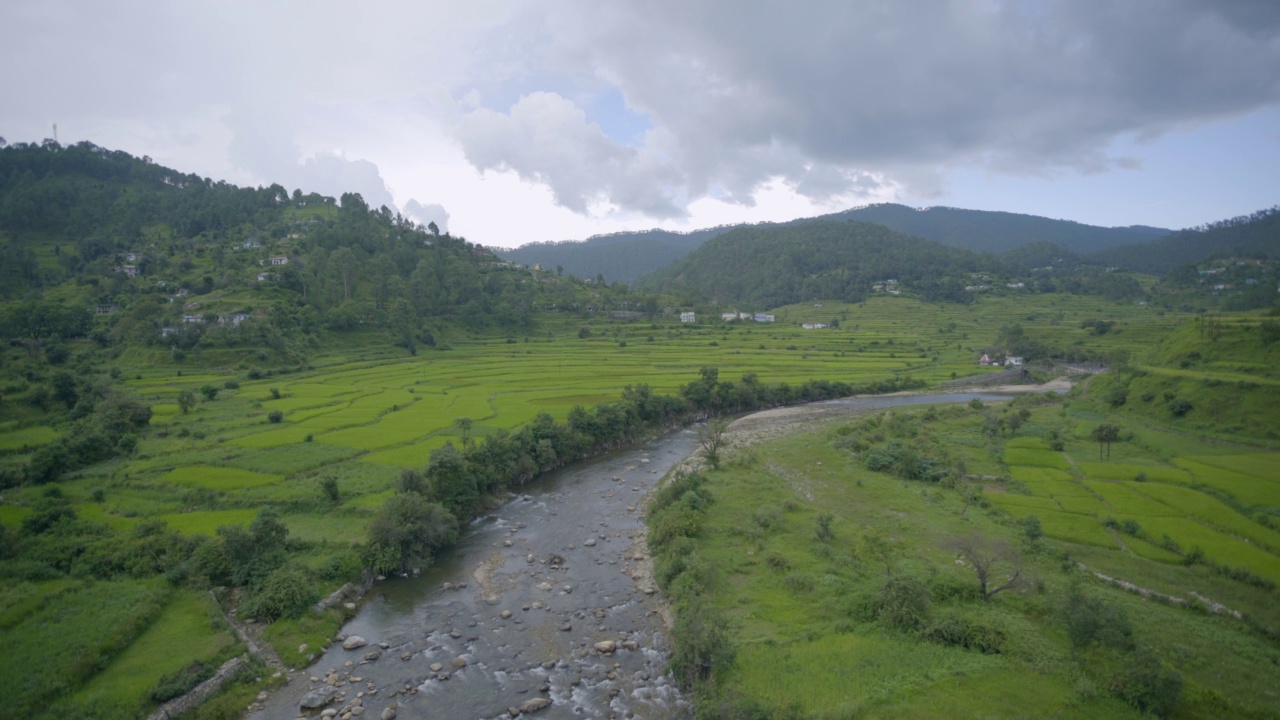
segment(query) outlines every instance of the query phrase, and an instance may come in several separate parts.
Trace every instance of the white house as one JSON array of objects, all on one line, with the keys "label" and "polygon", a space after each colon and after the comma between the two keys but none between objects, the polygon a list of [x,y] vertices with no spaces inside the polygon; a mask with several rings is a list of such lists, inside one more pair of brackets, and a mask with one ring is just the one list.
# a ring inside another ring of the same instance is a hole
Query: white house
[{"label": "white house", "polygon": [[266,281],[272,274],[268,272],[262,272],[257,275],[257,281],[262,282]]},{"label": "white house", "polygon": [[753,318],[755,322],[768,323],[775,322],[776,319],[774,314],[756,313]]},{"label": "white house", "polygon": [[802,323],[801,327],[806,330],[821,329],[825,329],[829,327],[829,325],[825,323]]},{"label": "white house", "polygon": [[139,262],[143,257],[142,253],[134,252],[129,252],[124,255],[126,262],[133,263]]},{"label": "white house", "polygon": [[680,319],[682,323],[692,323],[696,322],[695,312],[680,312]]},{"label": "white house", "polygon": [[124,273],[127,277],[132,278],[137,277],[139,273],[138,268],[133,265],[123,265],[118,268],[118,271]]},{"label": "white house", "polygon": [[248,250],[251,249],[256,249],[261,247],[261,243],[256,237],[252,237],[242,242],[241,248]]},{"label": "white house", "polygon": [[194,315],[183,315],[183,323],[201,323],[206,322],[202,316]]},{"label": "white house", "polygon": [[1005,360],[1004,367],[1021,367],[1023,364],[1023,358],[1015,356],[1008,356]]},{"label": "white house", "polygon": [[287,257],[283,256],[278,256],[270,258],[270,264],[274,266],[286,265],[289,261]]}]

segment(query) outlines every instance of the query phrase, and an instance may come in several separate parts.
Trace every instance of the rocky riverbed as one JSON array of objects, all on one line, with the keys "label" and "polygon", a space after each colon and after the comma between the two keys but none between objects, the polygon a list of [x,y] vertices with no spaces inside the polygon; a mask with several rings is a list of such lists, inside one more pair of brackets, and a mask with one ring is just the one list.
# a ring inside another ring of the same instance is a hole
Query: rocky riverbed
[{"label": "rocky riverbed", "polygon": [[292,674],[288,684],[259,703],[249,718],[503,718],[532,714],[545,718],[688,717],[691,709],[665,670],[669,651],[663,606],[655,588],[644,542],[643,500],[664,474],[697,447],[694,432],[685,429],[636,448],[577,465],[529,485],[490,515],[473,522],[458,545],[420,578],[398,578],[376,583],[359,612],[311,668]]}]

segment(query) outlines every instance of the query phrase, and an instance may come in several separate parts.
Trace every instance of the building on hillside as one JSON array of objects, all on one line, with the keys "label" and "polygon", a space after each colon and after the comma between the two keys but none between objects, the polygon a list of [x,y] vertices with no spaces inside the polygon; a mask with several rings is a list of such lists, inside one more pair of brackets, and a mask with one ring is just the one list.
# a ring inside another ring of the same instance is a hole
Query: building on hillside
[{"label": "building on hillside", "polygon": [[1009,356],[1005,358],[1004,367],[1022,367],[1024,363],[1024,359],[1022,357],[1014,356]]},{"label": "building on hillside", "polygon": [[995,364],[988,354],[984,353],[979,361],[979,366],[990,366]]},{"label": "building on hillside", "polygon": [[243,249],[248,250],[261,248],[261,242],[255,237],[251,237],[242,243],[240,247]]},{"label": "building on hillside", "polygon": [[287,265],[289,261],[287,257],[283,256],[278,256],[270,258],[270,265],[276,266]]},{"label": "building on hillside", "polygon": [[252,316],[250,314],[240,313],[218,317],[218,323],[224,325],[230,325],[233,327],[237,326]]},{"label": "building on hillside", "polygon": [[692,323],[696,322],[696,316],[694,312],[680,312],[680,321],[683,323]]},{"label": "building on hillside", "polygon": [[134,252],[129,252],[124,254],[125,262],[132,263],[136,263],[141,261],[144,257],[142,253]]},{"label": "building on hillside", "polygon": [[114,313],[118,309],[116,305],[112,304],[97,304],[95,307],[95,314],[102,315],[108,315]]},{"label": "building on hillside", "polygon": [[184,288],[179,288],[175,294],[176,297],[181,298],[185,298],[189,296],[189,290]]},{"label": "building on hillside", "polygon": [[776,321],[775,314],[757,313],[753,316],[754,322],[767,323],[771,323]]},{"label": "building on hillside", "polygon": [[160,331],[162,338],[166,338],[178,334],[178,328],[174,327],[161,327]]},{"label": "building on hillside", "polygon": [[118,268],[118,271],[123,273],[130,278],[134,278],[138,276],[139,272],[137,267],[133,265],[123,265]]},{"label": "building on hillside", "polygon": [[829,324],[825,323],[802,323],[801,326],[802,328],[807,330],[820,329],[825,329],[829,328]]},{"label": "building on hillside", "polygon": [[200,323],[204,323],[205,321],[203,317],[198,315],[193,315],[189,314],[183,316],[183,323],[193,324]]},{"label": "building on hillside", "polygon": [[267,281],[271,277],[271,273],[267,272],[262,272],[257,275],[257,281],[262,282]]},{"label": "building on hillside", "polygon": [[1006,287],[1013,289],[1020,289],[1025,288],[1025,283],[1021,282],[1014,282],[1010,283],[1006,283]]}]

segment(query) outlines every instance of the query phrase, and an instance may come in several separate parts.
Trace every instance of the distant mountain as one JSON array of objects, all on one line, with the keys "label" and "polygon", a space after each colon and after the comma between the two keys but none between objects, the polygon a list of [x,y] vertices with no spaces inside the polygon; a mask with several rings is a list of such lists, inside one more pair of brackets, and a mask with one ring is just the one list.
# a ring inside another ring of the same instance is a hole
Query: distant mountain
[{"label": "distant mountain", "polygon": [[1183,230],[1154,241],[1108,249],[1090,254],[1084,259],[1093,264],[1118,267],[1137,272],[1165,275],[1179,266],[1194,264],[1213,258],[1235,256],[1280,259],[1280,205],[1251,214],[1218,222],[1198,228]]},{"label": "distant mountain", "polygon": [[513,250],[497,250],[502,258],[522,264],[540,264],[547,269],[562,266],[565,271],[584,278],[602,274],[609,281],[633,282],[645,274],[675,262],[714,237],[742,227],[766,227],[814,222],[851,221],[879,224],[902,233],[977,252],[1000,254],[1031,244],[1051,243],[1072,254],[1085,254],[1114,247],[1150,241],[1169,234],[1170,230],[1141,226],[1107,228],[1022,214],[939,207],[918,209],[896,204],[877,204],[812,218],[803,218],[779,224],[725,226],[684,233],[655,230],[599,236],[586,240],[529,244]]},{"label": "distant mountain", "polygon": [[740,305],[741,310],[761,309],[820,298],[856,302],[866,297],[878,283],[896,279],[898,286],[928,299],[969,300],[963,288],[969,272],[995,269],[999,260],[925,239],[897,233],[881,225],[854,222],[814,221],[802,223],[741,227],[715,237],[678,262],[640,280],[639,286],[665,292],[683,293],[690,287],[712,300]]},{"label": "distant mountain", "polygon": [[723,226],[684,233],[661,230],[627,232],[596,236],[583,241],[568,241],[531,243],[511,250],[495,249],[496,253],[505,260],[526,265],[539,264],[550,271],[562,266],[564,272],[583,278],[593,278],[602,274],[607,281],[631,283],[646,274],[677,261],[710,239],[738,226]]},{"label": "distant mountain", "polygon": [[1087,225],[1075,222],[1007,212],[970,210],[949,207],[915,208],[897,204],[876,204],[817,218],[822,220],[843,219],[882,224],[898,232],[926,238],[951,246],[979,252],[1002,254],[1031,243],[1052,243],[1069,252],[1083,254],[1119,246],[1150,241],[1171,233],[1168,229],[1143,226],[1117,227],[1111,228]]}]

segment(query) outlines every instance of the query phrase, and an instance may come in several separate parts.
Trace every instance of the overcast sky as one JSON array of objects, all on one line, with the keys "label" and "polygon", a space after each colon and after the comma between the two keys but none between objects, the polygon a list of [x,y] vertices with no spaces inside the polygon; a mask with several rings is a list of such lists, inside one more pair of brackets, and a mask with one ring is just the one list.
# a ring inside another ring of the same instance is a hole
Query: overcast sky
[{"label": "overcast sky", "polygon": [[348,190],[484,244],[506,246],[653,226],[685,230],[731,222],[787,219],[883,201],[1024,212],[1102,225],[1192,226],[1280,204],[1280,2],[1273,0],[806,0],[790,3],[755,0],[417,0],[413,2],[8,0],[0,13],[0,136],[12,142],[50,138],[55,121],[61,143],[86,141],[151,157],[162,165],[242,184],[280,184],[336,196]]}]

